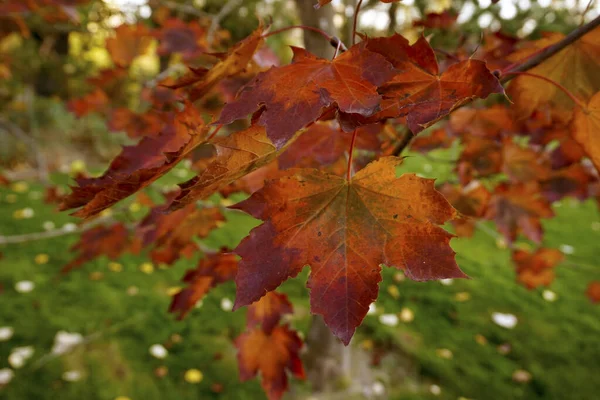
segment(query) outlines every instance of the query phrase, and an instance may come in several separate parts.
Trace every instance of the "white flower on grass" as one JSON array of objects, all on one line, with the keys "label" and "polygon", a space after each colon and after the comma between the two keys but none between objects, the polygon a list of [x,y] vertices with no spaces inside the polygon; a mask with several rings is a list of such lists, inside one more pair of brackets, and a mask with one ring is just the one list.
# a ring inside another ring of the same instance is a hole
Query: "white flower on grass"
[{"label": "white flower on grass", "polygon": [[233,302],[228,298],[223,298],[220,305],[223,311],[232,311],[233,307]]},{"label": "white flower on grass", "polygon": [[14,333],[14,329],[11,327],[6,326],[4,327],[0,327],[0,342],[7,341],[12,338],[12,337]]},{"label": "white flower on grass", "polygon": [[437,385],[433,384],[429,387],[430,391],[433,395],[437,396],[441,394],[441,387]]},{"label": "white flower on grass", "polygon": [[384,384],[378,381],[377,381],[373,383],[372,388],[372,393],[376,396],[382,396],[385,392],[385,388]]},{"label": "white flower on grass", "polygon": [[549,302],[553,302],[557,300],[557,294],[554,292],[550,290],[544,290],[542,294],[543,299]]},{"label": "white flower on grass", "polygon": [[51,221],[45,221],[42,226],[43,226],[43,229],[47,231],[51,231],[51,230],[55,229],[55,223]]},{"label": "white flower on grass", "polygon": [[15,290],[19,293],[28,293],[32,291],[35,287],[35,285],[32,281],[24,280],[25,281],[20,281],[15,284]]},{"label": "white flower on grass", "polygon": [[82,378],[82,374],[80,371],[76,370],[73,370],[69,371],[63,372],[62,379],[68,382],[74,382],[78,381]]},{"label": "white flower on grass", "polygon": [[76,346],[82,343],[84,338],[80,333],[72,333],[64,331],[59,331],[55,336],[55,340],[51,351],[53,354],[60,355],[65,353],[69,351]]},{"label": "white flower on grass", "polygon": [[159,344],[153,344],[149,349],[150,354],[154,357],[160,359],[164,359],[168,355],[168,351],[167,350],[163,345]]},{"label": "white flower on grass", "polygon": [[15,369],[21,368],[25,363],[28,359],[32,357],[34,353],[34,348],[31,346],[24,346],[22,347],[18,347],[13,349],[8,358],[9,364]]},{"label": "white flower on grass", "polygon": [[449,286],[453,284],[453,279],[441,279],[440,282],[442,285]]},{"label": "white flower on grass", "polygon": [[12,369],[8,368],[2,368],[4,369],[0,369],[0,386],[6,385],[12,380],[14,376],[14,372]]},{"label": "white flower on grass", "polygon": [[62,230],[68,232],[72,232],[76,230],[77,229],[77,225],[73,223],[67,223],[63,225]]},{"label": "white flower on grass", "polygon": [[32,218],[34,215],[35,214],[33,209],[28,207],[21,210],[21,214],[22,218],[27,219]]},{"label": "white flower on grass", "polygon": [[398,325],[399,321],[399,317],[395,314],[381,314],[379,318],[380,323],[384,325],[393,327],[394,326]]},{"label": "white flower on grass", "polygon": [[570,245],[564,244],[563,244],[559,246],[560,251],[565,254],[569,255],[574,253],[575,251],[574,247]]},{"label": "white flower on grass", "polygon": [[518,321],[517,317],[515,315],[507,313],[500,313],[496,312],[492,314],[492,318],[493,322],[499,326],[503,327],[507,329],[512,329],[517,325]]},{"label": "white flower on grass", "polygon": [[372,315],[376,313],[377,309],[376,305],[375,303],[371,303],[368,310],[367,315]]}]

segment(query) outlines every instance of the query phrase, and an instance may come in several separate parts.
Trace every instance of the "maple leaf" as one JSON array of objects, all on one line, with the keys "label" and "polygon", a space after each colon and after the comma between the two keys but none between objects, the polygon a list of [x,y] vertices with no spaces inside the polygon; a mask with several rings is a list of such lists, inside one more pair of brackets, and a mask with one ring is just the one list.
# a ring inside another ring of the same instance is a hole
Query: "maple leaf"
[{"label": "maple leaf", "polygon": [[132,25],[123,24],[115,29],[116,36],[106,40],[106,47],[114,63],[121,67],[129,67],[136,57],[145,53],[149,48],[152,42],[152,38],[149,30],[144,25],[140,24]]},{"label": "maple leaf", "polygon": [[503,156],[502,154],[503,164],[502,169],[513,181],[522,182],[541,180],[547,179],[551,173],[550,167],[547,160],[538,152],[529,148],[524,148],[516,144],[510,140],[505,140],[503,147],[502,145]]},{"label": "maple leaf", "polygon": [[137,114],[125,107],[121,107],[113,110],[108,124],[110,129],[113,131],[125,131],[130,138],[135,138],[154,135],[155,137],[160,132],[164,122],[160,115],[155,112],[148,112],[141,114]]},{"label": "maple leaf", "polygon": [[468,184],[473,178],[486,177],[500,172],[502,165],[502,146],[498,141],[490,139],[473,136],[466,136],[463,140],[464,148],[459,158],[457,168],[460,180],[463,185]]},{"label": "maple leaf", "polygon": [[536,243],[540,243],[542,239],[542,230],[540,218],[549,218],[554,216],[552,209],[545,199],[542,198],[537,185],[520,183],[516,184],[512,184],[502,183],[496,187],[490,203],[486,217],[494,220],[498,229],[510,244],[516,239],[518,232],[522,232],[525,236]]},{"label": "maple leaf", "polygon": [[[153,245],[153,250],[151,254],[153,261],[161,263],[172,264],[182,256],[190,257],[199,249],[194,239],[207,237],[213,229],[217,228],[224,220],[224,216],[217,207],[205,207],[199,208],[194,204],[190,204],[183,208],[167,214],[168,204],[156,207],[141,221],[136,230],[136,238],[143,247]],[[170,195],[166,198],[168,202],[174,196]]]},{"label": "maple leaf", "polygon": [[206,50],[206,44],[204,41],[206,33],[206,29],[201,26],[196,20],[188,23],[178,18],[170,18],[163,23],[160,30],[155,35],[159,40],[160,44],[157,50],[158,55],[162,56],[174,53],[179,53],[183,55],[184,60],[189,60],[199,55]]},{"label": "maple leaf", "polygon": [[223,79],[236,75],[244,71],[247,65],[255,53],[264,41],[263,35],[265,28],[261,25],[250,35],[238,43],[216,64],[208,70],[203,68],[198,69],[190,68],[190,72],[172,84],[164,86],[172,88],[178,88],[193,85],[193,88],[189,96],[189,100],[193,102],[202,97],[213,87]]},{"label": "maple leaf", "polygon": [[548,286],[555,279],[554,267],[564,260],[564,256],[558,249],[541,248],[532,253],[522,250],[517,250],[513,252],[512,257],[513,261],[516,265],[517,279],[530,290],[539,286]]},{"label": "maple leaf", "polygon": [[195,305],[199,301],[207,294],[210,289],[222,283],[233,280],[237,271],[238,260],[235,254],[220,252],[205,255],[199,262],[196,268],[186,271],[182,281],[189,285],[174,295],[169,308],[169,312],[178,313],[177,319],[182,320]]},{"label": "maple leaf", "polygon": [[585,109],[576,108],[574,117],[573,130],[573,136],[577,142],[581,145],[592,161],[598,171],[600,172],[600,91],[598,91],[590,100]]},{"label": "maple leaf", "polygon": [[78,117],[84,116],[92,112],[101,112],[105,111],[109,104],[109,99],[105,92],[101,89],[98,88],[80,98],[70,100],[68,103],[68,109]]},{"label": "maple leaf", "polygon": [[[440,74],[435,54],[426,39],[422,36],[412,47],[402,35],[396,34],[392,36],[365,40],[367,49],[384,56],[394,67],[397,74],[378,89],[384,98],[381,103],[381,111],[367,120],[405,117],[410,130],[415,134],[436,122],[457,108],[476,97],[484,98],[493,93],[504,93],[504,89],[496,77],[488,69],[485,62],[471,59],[453,64],[447,70]],[[348,122],[353,117],[347,117]]]},{"label": "maple leaf", "polygon": [[254,377],[259,371],[261,375],[261,384],[270,400],[279,400],[288,387],[287,369],[297,378],[304,379],[305,374],[299,354],[302,344],[300,337],[287,326],[276,326],[269,335],[259,328],[241,334],[235,341],[238,352],[238,362],[241,380],[245,381]]},{"label": "maple leaf", "polygon": [[580,164],[574,164],[564,168],[553,172],[545,179],[539,182],[543,195],[551,202],[555,202],[567,196],[571,196],[581,200],[586,199],[589,195],[589,185],[596,180],[585,167]]},{"label": "maple leaf", "polygon": [[413,22],[413,27],[420,27],[432,29],[449,29],[456,26],[456,20],[458,15],[446,10],[441,13],[427,13],[424,19],[418,20]]},{"label": "maple leaf", "polygon": [[[597,71],[600,67],[600,28],[596,28],[559,52],[528,71],[535,74],[540,75],[564,86],[567,90],[578,98],[588,100],[600,89],[600,75]],[[534,110],[546,103],[551,103],[555,106],[562,108],[569,109],[573,107],[573,101],[561,90],[554,85],[534,77],[518,76],[509,85],[508,92],[521,117],[526,117],[532,114]],[[564,34],[556,33],[548,33],[543,38],[516,52],[509,58],[513,61],[520,61],[542,49],[556,43],[564,38]]]},{"label": "maple leaf", "polygon": [[453,143],[455,138],[451,137],[448,133],[446,129],[442,128],[435,130],[431,132],[426,136],[420,135],[411,141],[410,148],[412,151],[416,151],[426,153],[434,149],[447,148]]},{"label": "maple leaf", "polygon": [[233,206],[265,221],[245,238],[234,251],[242,257],[236,279],[237,291],[235,308],[250,304],[277,287],[285,280],[298,274],[305,265],[310,265],[311,273],[308,286],[311,290],[311,309],[313,313],[321,314],[333,333],[347,344],[377,295],[381,264],[403,269],[409,278],[419,281],[435,279],[466,277],[456,264],[449,242],[452,235],[438,226],[455,216],[456,212],[438,191],[434,190],[433,181],[408,173],[396,179],[395,168],[402,160],[395,157],[386,157],[370,164],[354,176],[351,181],[316,170],[290,170],[280,179],[270,182],[244,202]]},{"label": "maple leaf", "polygon": [[446,183],[438,189],[460,214],[458,218],[451,222],[455,227],[457,236],[468,237],[472,236],[475,226],[474,218],[480,218],[484,216],[490,201],[491,193],[482,185],[477,181],[473,181],[464,187],[460,187]]},{"label": "maple leaf", "polygon": [[[317,122],[311,126],[278,157],[280,168],[287,169],[291,167],[318,167],[332,164],[345,154],[349,149],[353,134],[342,131],[336,123],[328,122]],[[381,123],[358,128],[356,134],[355,149],[378,150],[380,146],[377,135],[382,129]]]},{"label": "maple leaf", "polygon": [[73,215],[84,218],[93,216],[148,185],[166,173],[171,169],[204,139],[207,130],[200,115],[192,105],[188,104],[182,112],[177,113],[173,124],[168,126],[156,137],[145,137],[137,145],[124,147],[122,152],[114,159],[109,168],[102,176],[95,178],[82,178],[76,179],[77,186],[71,186],[72,192],[62,201],[61,210],[80,208]]},{"label": "maple leaf", "polygon": [[126,227],[121,223],[117,223],[109,226],[97,226],[83,232],[78,242],[71,247],[70,251],[80,253],[75,259],[62,268],[61,272],[65,273],[80,267],[85,263],[98,257],[104,255],[113,260],[117,258],[126,250],[129,245],[129,234]]},{"label": "maple leaf", "polygon": [[592,303],[600,303],[600,281],[593,281],[589,283],[589,284],[586,291],[586,294]]},{"label": "maple leaf", "polygon": [[248,306],[247,317],[247,328],[251,329],[257,326],[261,326],[262,330],[267,334],[271,334],[274,328],[278,325],[281,318],[284,314],[291,314],[293,311],[292,306],[286,295],[284,294],[271,291],[257,301]]},{"label": "maple leaf", "polygon": [[190,180],[179,185],[181,189],[180,193],[172,202],[171,209],[176,209],[190,203],[207,197],[216,192],[221,188],[254,170],[267,164],[275,158],[279,152],[267,137],[264,127],[254,125],[245,130],[237,132],[227,137],[215,141],[213,145],[216,149],[216,156],[203,172]]},{"label": "maple leaf", "polygon": [[304,49],[292,47],[294,55],[292,64],[280,67],[273,67],[267,71],[259,74],[250,82],[240,90],[235,101],[224,106],[217,124],[228,124],[236,120],[244,118],[262,108],[263,110],[258,119],[258,124],[266,127],[267,135],[277,148],[281,148],[297,131],[317,119],[327,107],[336,104],[338,109],[344,112],[368,116],[377,111],[381,98],[376,89],[394,75],[391,65],[385,58],[366,49],[362,43],[352,47],[332,61],[316,57]]},{"label": "maple leaf", "polygon": [[518,131],[519,125],[515,120],[511,109],[503,105],[496,104],[490,107],[481,109],[469,108],[462,108],[457,110],[451,114],[449,122],[452,131],[461,136],[465,134],[489,138],[496,138],[500,137],[502,133],[513,133]]}]

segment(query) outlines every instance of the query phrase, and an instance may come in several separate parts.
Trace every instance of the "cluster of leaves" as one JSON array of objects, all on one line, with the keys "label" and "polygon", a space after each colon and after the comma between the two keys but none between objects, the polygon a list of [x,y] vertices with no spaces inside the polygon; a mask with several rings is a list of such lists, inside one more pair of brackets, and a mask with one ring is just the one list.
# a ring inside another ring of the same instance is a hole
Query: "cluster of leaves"
[{"label": "cluster of leaves", "polygon": [[[525,73],[517,68],[565,38],[552,33],[536,41],[526,41],[500,34],[487,35],[481,49],[469,56],[463,47],[448,53],[440,63],[424,36],[411,45],[402,35],[373,38],[362,35],[359,43],[339,51],[331,61],[294,46],[292,63],[280,67],[264,45],[270,28],[263,25],[224,53],[206,53],[216,45],[207,41],[207,28],[201,23],[170,18],[161,12],[153,30],[141,24],[121,25],[106,45],[115,66],[90,79],[91,93],[70,103],[77,116],[96,111],[106,115],[114,128],[140,141],[124,148],[101,177],[78,176],[70,194],[60,200],[62,210],[75,209],[74,216],[89,219],[152,184],[186,158],[199,173],[167,195],[164,204],[151,204],[150,213],[132,228],[121,223],[91,228],[73,248],[81,254],[64,269],[70,270],[101,254],[114,259],[126,251],[138,252],[148,248],[154,262],[168,264],[199,252],[204,253],[197,267],[184,275],[185,288],[174,296],[170,309],[182,319],[212,287],[234,279],[237,289],[235,308],[248,306],[248,330],[236,339],[242,380],[260,374],[268,398],[279,399],[287,387],[287,371],[299,378],[304,376],[298,353],[303,344],[297,334],[279,320],[292,311],[288,299],[273,290],[308,266],[312,269],[309,280],[311,312],[322,315],[333,333],[347,345],[378,294],[382,265],[401,270],[416,281],[466,277],[456,263],[450,241],[453,235],[440,227],[451,220],[456,236],[470,236],[480,220],[492,220],[512,250],[518,281],[530,288],[550,284],[563,255],[558,250],[543,247],[542,219],[554,216],[550,205],[568,195],[580,199],[600,196],[597,171],[600,167],[600,80],[595,72],[600,65],[600,28],[595,29]],[[150,107],[137,113],[113,101],[113,94],[120,90],[134,59],[145,52],[153,39],[159,40],[158,53],[163,56],[174,54],[192,65],[179,77],[164,76],[141,92]],[[197,240],[207,237],[224,219],[221,209],[209,200],[216,193],[227,196],[240,190],[252,195],[234,207],[263,221],[234,250],[206,251]],[[412,150],[423,152],[458,145],[463,149],[455,163],[457,181],[434,187],[434,181],[412,174],[396,175],[408,142]],[[444,29],[450,26],[442,15],[433,14],[420,23]],[[539,246],[529,253],[514,244],[521,235]],[[494,95],[485,105],[471,106],[471,101]],[[516,76],[506,94],[502,83]],[[219,116],[206,123],[207,113]]]}]

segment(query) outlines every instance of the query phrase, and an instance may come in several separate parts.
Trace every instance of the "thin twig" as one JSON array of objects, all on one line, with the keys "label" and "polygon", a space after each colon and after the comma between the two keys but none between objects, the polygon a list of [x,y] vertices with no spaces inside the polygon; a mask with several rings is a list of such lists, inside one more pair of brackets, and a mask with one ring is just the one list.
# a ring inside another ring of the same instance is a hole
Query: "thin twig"
[{"label": "thin twig", "polygon": [[95,226],[108,222],[115,221],[112,217],[108,216],[106,217],[101,217],[86,223],[81,224],[74,229],[70,228],[69,225],[65,225],[64,227],[48,231],[9,236],[0,236],[0,245],[9,244],[14,244],[23,243],[40,240],[74,234],[80,233]]},{"label": "thin twig", "polygon": [[151,1],[149,5],[162,6],[168,8],[172,10],[184,13],[190,15],[201,17],[212,17],[211,15],[202,11],[191,5],[180,3],[174,1],[164,0],[159,0],[161,1],[155,0],[157,1]]},{"label": "thin twig", "polygon": [[351,42],[353,46],[355,43],[355,38],[356,34],[358,17],[362,3],[363,0],[359,0],[356,6],[353,18],[353,25]]},{"label": "thin twig", "polygon": [[408,128],[404,133],[402,138],[401,139],[395,146],[391,154],[395,156],[400,156],[406,147],[407,148],[414,136],[411,131]]},{"label": "thin twig", "polygon": [[312,31],[318,33],[328,40],[331,45],[336,48],[340,45],[341,53],[347,51],[347,47],[340,39],[335,36],[333,36],[322,30],[318,28],[304,25],[295,25],[293,26],[288,26],[265,34],[261,37],[265,38],[287,31],[293,29],[300,29]]}]

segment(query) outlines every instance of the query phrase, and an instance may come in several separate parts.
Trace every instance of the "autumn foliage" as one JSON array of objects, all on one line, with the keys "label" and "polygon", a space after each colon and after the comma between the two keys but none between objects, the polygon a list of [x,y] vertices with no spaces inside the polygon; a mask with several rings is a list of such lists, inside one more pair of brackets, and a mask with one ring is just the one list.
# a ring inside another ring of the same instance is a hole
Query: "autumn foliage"
[{"label": "autumn foliage", "polygon": [[[94,112],[110,116],[110,129],[124,131],[138,143],[125,147],[100,177],[79,176],[59,207],[88,220],[152,184],[184,160],[190,160],[197,173],[159,203],[148,202],[151,211],[131,228],[121,223],[91,227],[73,248],[79,255],[64,268],[69,271],[102,254],[114,259],[124,252],[148,249],[154,262],[168,264],[202,252],[198,265],[183,276],[184,288],[173,297],[170,311],[182,319],[213,287],[228,281],[236,281],[236,308],[248,306],[248,328],[235,341],[242,380],[259,375],[269,399],[279,399],[288,387],[288,376],[305,377],[299,354],[303,342],[284,318],[293,311],[289,300],[274,290],[308,266],[311,313],[322,315],[334,335],[347,345],[378,295],[382,266],[403,271],[408,278],[418,281],[468,277],[459,268],[450,245],[453,236],[471,236],[483,221],[492,221],[512,254],[518,283],[531,288],[550,284],[564,256],[559,250],[545,247],[542,221],[553,216],[552,203],[566,197],[599,199],[600,137],[600,30],[597,19],[584,26],[587,30],[567,44],[563,34],[549,33],[532,42],[498,34],[485,36],[483,46],[471,55],[466,48],[455,48],[450,57],[439,57],[423,34],[412,44],[400,34],[383,37],[357,35],[358,43],[337,49],[334,59],[323,59],[300,47],[292,47],[293,58],[289,64],[265,66],[260,53],[268,49],[269,24],[260,24],[251,35],[218,54],[219,38],[209,43],[205,24],[166,17],[152,28],[139,24],[119,26],[105,45],[114,65],[89,80],[90,92],[69,102],[71,111],[78,115]],[[147,51],[153,40],[158,40],[158,55],[176,54],[190,66],[178,76],[162,76],[156,85],[144,88],[142,95],[152,107],[136,113],[113,99],[135,58]],[[222,209],[209,200],[216,194],[227,196],[235,192],[248,192],[249,198],[231,207],[263,221],[236,248],[210,252],[197,243],[225,220]],[[423,154],[460,144],[459,159],[451,160],[458,180],[439,184],[414,174],[397,175],[406,148]],[[57,7],[65,12],[74,2],[30,2],[3,6],[17,21],[23,13]],[[452,15],[432,14],[415,26],[448,29],[455,23]],[[597,281],[586,292],[594,303],[600,299]],[[535,248],[521,249],[518,240],[529,239]],[[543,52],[556,45],[563,46],[550,56]],[[320,0],[315,8],[326,7],[329,1]]]}]

